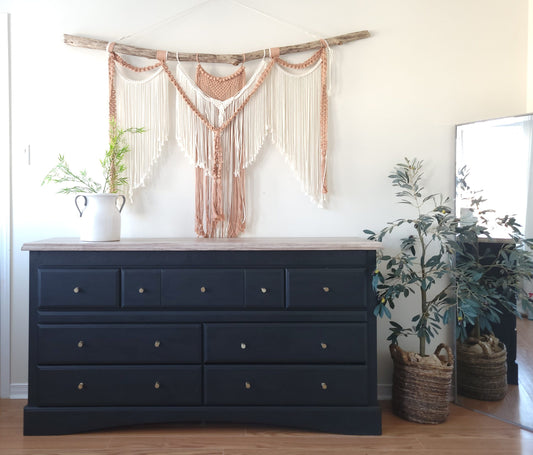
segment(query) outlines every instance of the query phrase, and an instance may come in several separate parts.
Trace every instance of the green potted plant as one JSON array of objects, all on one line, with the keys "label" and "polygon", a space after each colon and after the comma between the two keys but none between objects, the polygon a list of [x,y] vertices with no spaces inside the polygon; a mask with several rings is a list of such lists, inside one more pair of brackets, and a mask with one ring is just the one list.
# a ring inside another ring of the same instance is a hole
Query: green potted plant
[{"label": "green potted plant", "polygon": [[[64,156],[60,154],[58,158],[58,163],[44,178],[42,184],[52,183],[65,185],[57,192],[65,194],[76,194],[75,203],[82,219],[80,238],[83,241],[115,241],[120,239],[120,214],[125,202],[125,196],[118,193],[120,188],[127,184],[127,179],[123,174],[126,168],[125,157],[130,148],[123,138],[128,133],[136,134],[144,132],[144,128],[136,128],[120,129],[112,118],[110,125],[110,138],[109,147],[100,163],[103,170],[104,183],[99,183],[88,176],[87,171],[83,170],[76,172],[71,169]],[[83,204],[80,208],[80,200]]]},{"label": "green potted plant", "polygon": [[[448,346],[440,343],[433,355],[427,355],[427,343],[437,336],[442,327],[449,320],[455,300],[451,292],[453,284],[446,279],[450,271],[452,253],[449,242],[454,236],[455,219],[449,206],[449,199],[437,194],[426,194],[422,185],[423,171],[423,161],[405,158],[405,162],[397,164],[390,176],[393,186],[400,190],[395,194],[400,203],[409,206],[411,212],[408,216],[391,222],[378,233],[368,230],[369,239],[382,241],[398,229],[404,235],[399,241],[400,252],[393,256],[378,252],[377,266],[372,283],[377,295],[377,302],[374,312],[376,316],[392,318],[391,311],[411,296],[418,300],[419,306],[411,318],[411,326],[405,327],[391,319],[390,335],[387,339],[391,341],[390,350],[394,365],[392,406],[394,413],[408,420],[423,423],[439,423],[446,420],[449,410],[449,395],[453,370],[453,354]],[[414,336],[418,338],[419,349],[417,353],[404,351],[397,345],[400,336]],[[444,348],[447,354],[446,358],[438,357]]]},{"label": "green potted plant", "polygon": [[[488,401],[500,400],[505,396],[507,389],[507,354],[505,345],[493,335],[493,325],[500,323],[500,317],[503,312],[510,312],[520,317],[520,307],[526,312],[533,307],[533,301],[524,289],[524,281],[529,280],[533,277],[533,239],[526,239],[521,231],[521,227],[513,216],[506,215],[498,218],[493,210],[482,208],[486,201],[479,191],[472,191],[467,182],[468,170],[462,167],[457,176],[458,197],[469,202],[469,207],[462,209],[461,218],[453,247],[456,252],[456,266],[453,271],[457,292],[457,374],[458,394],[468,397]],[[505,238],[492,239],[488,227],[488,216],[494,214],[497,225],[506,233]]]}]

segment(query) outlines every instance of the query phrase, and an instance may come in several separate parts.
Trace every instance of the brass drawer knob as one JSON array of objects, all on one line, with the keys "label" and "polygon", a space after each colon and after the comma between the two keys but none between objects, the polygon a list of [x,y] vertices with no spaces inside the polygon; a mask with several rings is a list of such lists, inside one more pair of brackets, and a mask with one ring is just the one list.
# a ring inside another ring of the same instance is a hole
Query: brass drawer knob
[{"label": "brass drawer knob", "polygon": [[138,292],[139,294],[143,294],[145,292],[144,288],[140,287],[142,288],[139,288]]},{"label": "brass drawer knob", "polygon": [[243,342],[241,342],[240,346],[242,350],[245,350],[247,347],[247,345]]},{"label": "brass drawer knob", "polygon": [[247,381],[245,381],[245,385],[244,383],[246,389],[251,389],[251,384]]},{"label": "brass drawer knob", "polygon": [[77,390],[82,390],[84,387],[85,386],[83,382],[80,382],[77,387],[79,389]]},{"label": "brass drawer knob", "polygon": [[206,289],[203,285],[200,289],[201,293],[205,293],[206,291]]},{"label": "brass drawer knob", "polygon": [[154,385],[155,390],[156,389],[159,389],[160,388],[160,384],[159,381],[156,381]]},{"label": "brass drawer knob", "polygon": [[262,287],[260,290],[261,290],[261,293],[266,294],[267,292],[267,288]]},{"label": "brass drawer knob", "polygon": [[322,390],[327,390],[328,387],[326,383],[324,382],[322,382],[321,385]]},{"label": "brass drawer knob", "polygon": [[327,349],[327,344],[323,342],[320,343],[322,349],[325,349],[323,350]]},{"label": "brass drawer knob", "polygon": [[78,348],[82,348],[84,345],[84,343],[81,339],[79,342],[78,340],[77,346]]},{"label": "brass drawer knob", "polygon": [[77,285],[76,287],[74,287],[73,291],[76,295],[77,294],[80,292],[80,289]]},{"label": "brass drawer knob", "polygon": [[159,342],[161,341],[157,340],[154,342],[154,347],[159,348],[161,343]]},{"label": "brass drawer knob", "polygon": [[330,288],[326,286],[324,288],[323,286],[323,290],[326,294],[327,293],[330,291]]}]

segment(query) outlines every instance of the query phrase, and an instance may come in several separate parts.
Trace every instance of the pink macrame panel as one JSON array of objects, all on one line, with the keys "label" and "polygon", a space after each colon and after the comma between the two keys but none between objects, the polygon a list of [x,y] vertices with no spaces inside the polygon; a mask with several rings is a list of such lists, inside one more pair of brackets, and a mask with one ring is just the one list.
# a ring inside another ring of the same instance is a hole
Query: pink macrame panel
[{"label": "pink macrame panel", "polygon": [[[195,200],[196,204],[195,225],[195,233],[201,237],[236,237],[245,230],[245,171],[242,167],[237,173],[231,168],[231,188],[225,188],[223,183],[218,187],[217,179],[213,177],[213,169],[210,174],[200,167],[196,167],[196,187]],[[237,94],[245,86],[245,69],[242,65],[235,73],[225,77],[218,77],[210,74],[198,63],[196,73],[196,84],[203,93],[218,100],[225,100]],[[217,217],[212,209],[212,201],[220,194],[226,194],[230,193],[229,213],[222,213]],[[234,146],[231,151],[226,150],[222,152],[221,172],[225,173],[223,167],[228,165],[224,153],[231,153],[235,150]],[[220,222],[226,229],[216,229]],[[232,158],[231,163],[236,162]]]}]

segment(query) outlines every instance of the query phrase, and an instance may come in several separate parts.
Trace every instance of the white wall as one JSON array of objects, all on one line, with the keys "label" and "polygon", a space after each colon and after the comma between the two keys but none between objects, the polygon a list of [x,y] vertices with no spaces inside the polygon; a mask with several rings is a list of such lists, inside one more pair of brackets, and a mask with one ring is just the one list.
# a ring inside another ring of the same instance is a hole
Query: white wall
[{"label": "white wall", "polygon": [[[246,236],[361,236],[364,228],[380,229],[387,221],[405,215],[405,207],[395,203],[387,175],[393,165],[407,156],[426,160],[426,184],[430,191],[454,194],[454,124],[523,113],[526,107],[527,29],[528,0],[401,0],[336,0],[324,1],[242,0],[246,4],[326,37],[357,30],[369,29],[373,37],[334,49],[334,83],[330,106],[329,208],[321,211],[308,201],[278,153],[269,145],[249,176],[251,220]],[[23,242],[54,236],[77,236],[77,220],[72,197],[56,195],[53,186],[40,187],[43,176],[55,163],[58,152],[64,154],[73,165],[82,165],[97,171],[97,160],[106,149],[107,125],[107,72],[105,52],[68,47],[62,43],[63,32],[113,40],[159,22],[201,1],[130,0],[0,0],[0,10],[11,13],[12,32],[13,164],[14,238],[12,314],[12,383],[25,383],[27,372],[27,353],[28,254],[19,251]],[[307,41],[312,37],[298,28],[266,17],[228,0],[221,0],[203,5],[186,16],[128,40],[131,44],[182,51],[217,52],[238,52]],[[123,213],[123,236],[193,236],[193,171],[181,154],[171,149],[158,174]],[[389,322],[379,321],[379,383],[390,384],[391,364],[385,339]],[[23,151],[31,144],[31,161]]]}]

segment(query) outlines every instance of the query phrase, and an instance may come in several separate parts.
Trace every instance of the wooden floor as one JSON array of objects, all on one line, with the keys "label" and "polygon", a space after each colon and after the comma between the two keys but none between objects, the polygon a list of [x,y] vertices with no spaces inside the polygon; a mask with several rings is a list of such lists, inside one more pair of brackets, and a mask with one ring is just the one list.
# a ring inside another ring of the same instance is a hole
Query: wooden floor
[{"label": "wooden floor", "polygon": [[22,412],[25,400],[0,400],[0,454],[13,455],[119,455],[265,455],[269,454],[292,455],[350,455],[357,454],[380,455],[526,455],[533,454],[533,433],[475,412],[453,405],[447,422],[439,425],[421,425],[408,422],[392,415],[388,402],[382,403],[383,415],[383,436],[343,436],[250,425],[165,425],[109,430],[76,435],[39,437],[22,435]]},{"label": "wooden floor", "polygon": [[519,385],[509,385],[508,392],[503,400],[494,402],[486,401],[481,401],[463,397],[458,397],[457,402],[463,406],[480,411],[510,422],[514,422],[533,431],[533,321],[526,319],[517,319],[517,358],[519,378]]}]

